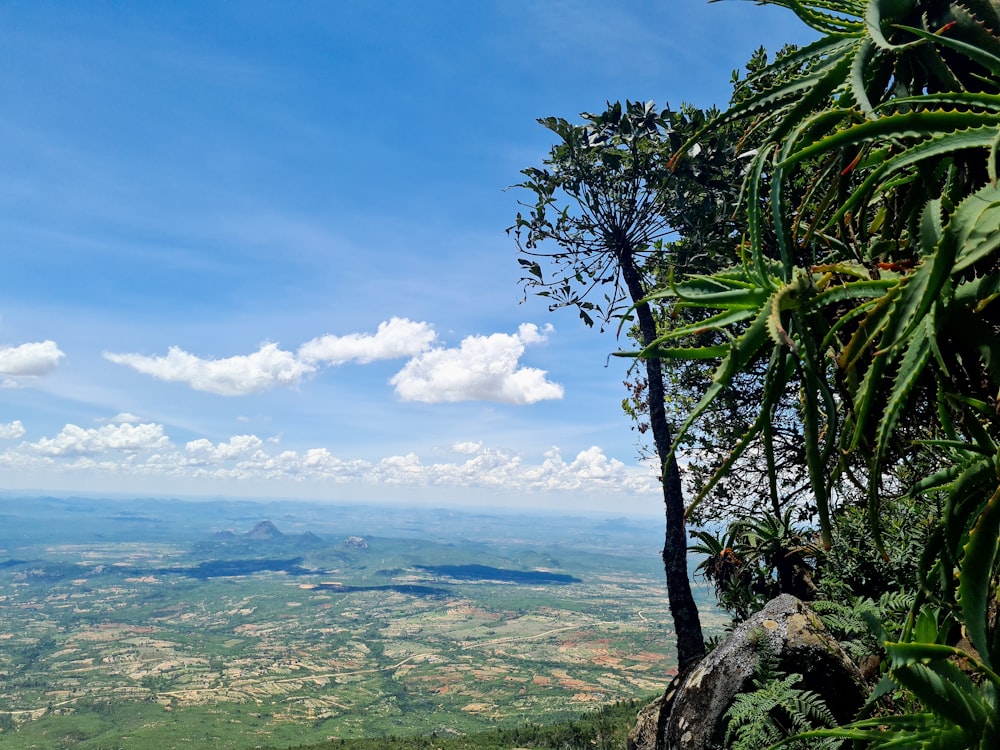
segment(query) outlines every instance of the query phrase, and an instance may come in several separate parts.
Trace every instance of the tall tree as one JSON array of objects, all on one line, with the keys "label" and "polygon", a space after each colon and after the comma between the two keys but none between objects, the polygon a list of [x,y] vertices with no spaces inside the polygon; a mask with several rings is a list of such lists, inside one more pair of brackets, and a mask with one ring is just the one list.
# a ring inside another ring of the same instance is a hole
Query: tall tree
[{"label": "tall tree", "polygon": [[[701,144],[697,163],[688,163],[680,173],[670,170],[669,155],[704,123],[705,115],[697,110],[658,111],[653,103],[611,103],[603,114],[582,114],[583,124],[572,124],[558,117],[538,120],[560,138],[541,167],[522,170],[527,179],[518,185],[534,194],[534,200],[510,228],[521,255],[525,288],[551,300],[551,308],[576,307],[588,327],[599,321],[602,329],[614,319],[621,325],[634,324],[634,334],[644,348],[659,338],[656,318],[647,300],[651,282],[643,260],[663,247],[662,241],[684,222],[693,249],[698,231],[724,233],[726,209],[719,197],[733,193],[734,179],[712,181],[732,166],[732,148],[724,137],[714,133]],[[655,357],[643,358],[650,433],[660,464],[666,525],[662,554],[670,609],[677,638],[678,663],[683,672],[704,656],[704,639],[688,576],[685,505],[677,460],[671,449],[673,434],[667,414],[662,362]]]},{"label": "tall tree", "polygon": [[[688,507],[688,520],[701,525],[760,515],[762,500],[767,499],[772,520],[780,520],[789,510],[800,522],[814,518],[815,508],[808,481],[804,481],[801,412],[787,403],[770,415],[768,430],[731,465],[728,447],[756,422],[767,362],[759,360],[737,375],[699,416],[698,429],[683,433],[686,482],[699,500]],[[672,280],[729,266],[739,260],[740,242],[748,230],[745,212],[739,210],[740,188],[762,138],[745,134],[740,126],[722,125],[712,130],[739,150],[726,149],[724,162],[710,159],[707,166],[701,141],[694,155],[672,163],[675,185],[682,186],[670,220],[676,231],[646,263],[654,288],[670,287]],[[646,356],[662,356],[669,385],[668,414],[672,424],[680,424],[712,382],[712,353],[721,351],[727,340],[704,312],[659,295],[651,300],[661,333],[681,328],[693,332],[684,337],[686,351],[699,351],[700,359],[671,356],[671,347],[647,349]],[[745,73],[733,71],[733,106],[775,86],[778,81],[770,74],[766,50],[760,47],[746,64]],[[647,430],[644,380],[635,378],[628,384],[633,395],[623,406],[637,422],[639,431]],[[778,52],[778,61],[795,54],[796,48],[789,45]],[[812,171],[799,183],[806,185],[818,176]],[[769,464],[758,459],[766,453],[776,458]],[[699,187],[705,191],[699,200],[691,200]],[[703,127],[720,115],[713,111]],[[700,492],[711,485],[711,494]]]}]

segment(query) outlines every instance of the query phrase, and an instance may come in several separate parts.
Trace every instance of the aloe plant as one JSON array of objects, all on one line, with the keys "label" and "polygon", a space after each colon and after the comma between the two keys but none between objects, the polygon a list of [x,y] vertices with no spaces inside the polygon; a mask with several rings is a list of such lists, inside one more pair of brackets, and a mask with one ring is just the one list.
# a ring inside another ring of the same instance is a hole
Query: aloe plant
[{"label": "aloe plant", "polygon": [[[701,314],[699,321],[669,330],[640,354],[647,357],[720,360],[711,384],[679,431],[674,447],[714,400],[755,364],[766,361],[764,394],[756,422],[734,446],[720,477],[750,445],[767,445],[772,416],[793,393],[801,416],[805,457],[823,543],[831,545],[838,482],[864,484],[877,545],[884,477],[919,452],[936,470],[912,482],[908,493],[938,497],[942,508],[920,563],[919,597],[900,639],[886,642],[892,686],[905,687],[922,703],[924,712],[859,722],[833,732],[880,747],[997,747],[1000,634],[988,614],[996,602],[1000,508],[1000,419],[997,409],[1000,369],[1000,193],[996,155],[1000,146],[1000,15],[997,3],[986,0],[763,0],[789,8],[822,35],[814,44],[780,58],[758,74],[772,84],[742,97],[707,128],[741,125],[751,163],[743,190],[747,232],[734,266],[709,275],[681,275],[652,295]],[[971,647],[960,652],[937,637],[961,627]],[[715,331],[715,345],[695,347],[686,343],[704,331]]]}]

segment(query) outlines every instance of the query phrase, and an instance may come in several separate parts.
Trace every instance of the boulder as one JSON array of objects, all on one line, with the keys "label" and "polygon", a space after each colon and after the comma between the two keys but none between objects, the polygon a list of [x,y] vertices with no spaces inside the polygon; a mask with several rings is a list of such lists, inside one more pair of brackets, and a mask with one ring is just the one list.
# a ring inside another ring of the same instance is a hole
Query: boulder
[{"label": "boulder", "polygon": [[636,720],[628,736],[626,746],[627,750],[661,750],[657,746],[657,738],[662,738],[664,727],[663,721],[666,717],[673,694],[674,681],[664,694],[639,710]]},{"label": "boulder", "polygon": [[862,706],[867,695],[867,688],[859,670],[832,636],[828,633],[816,614],[797,598],[784,594],[770,601],[764,608],[742,624],[687,675],[674,696],[665,725],[662,747],[672,750],[716,750],[722,748],[726,725],[725,714],[736,695],[749,689],[760,659],[761,646],[766,638],[782,672],[803,675],[801,687],[819,694],[840,723],[849,721]]}]

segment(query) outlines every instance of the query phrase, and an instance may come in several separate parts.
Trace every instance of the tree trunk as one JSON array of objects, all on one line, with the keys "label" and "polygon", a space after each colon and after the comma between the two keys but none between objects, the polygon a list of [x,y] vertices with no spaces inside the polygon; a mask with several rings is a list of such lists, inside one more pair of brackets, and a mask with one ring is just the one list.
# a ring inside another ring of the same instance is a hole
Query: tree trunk
[{"label": "tree trunk", "polygon": [[[685,518],[685,505],[676,457],[669,453],[673,441],[671,428],[666,417],[665,398],[661,361],[655,358],[643,359],[646,368],[650,424],[655,448],[660,464],[665,513],[665,536],[662,554],[670,610],[676,635],[679,670],[682,674],[693,667],[705,654],[704,642],[698,610],[692,594],[687,566],[687,538]],[[620,267],[634,305],[643,347],[647,346],[657,339],[656,325],[649,305],[641,301],[647,295],[632,252],[620,253]]]}]

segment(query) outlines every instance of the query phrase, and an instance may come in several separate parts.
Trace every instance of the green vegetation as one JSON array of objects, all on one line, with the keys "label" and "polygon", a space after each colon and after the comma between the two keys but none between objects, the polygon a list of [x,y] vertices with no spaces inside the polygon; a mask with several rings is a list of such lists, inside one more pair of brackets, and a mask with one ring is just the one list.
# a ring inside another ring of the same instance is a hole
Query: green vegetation
[{"label": "green vegetation", "polygon": [[451,737],[435,734],[419,737],[399,737],[391,735],[376,738],[348,739],[311,746],[303,746],[303,750],[398,750],[510,750],[515,747],[543,750],[617,750],[623,748],[638,711],[645,701],[632,700],[617,702],[603,707],[596,711],[583,714],[574,719],[543,724],[526,723],[510,728],[477,733],[462,737]]},{"label": "green vegetation", "polygon": [[[780,669],[774,654],[766,645],[769,641],[760,638],[761,658],[753,680],[753,690],[737,695],[727,714],[726,746],[731,750],[753,750],[771,745],[789,736],[819,726],[833,726],[837,721],[819,696],[798,686],[802,679],[800,674],[784,674]],[[830,738],[797,742],[791,746],[800,750],[835,750],[839,743]]]},{"label": "green vegetation", "polygon": [[[1000,318],[996,301],[1000,296],[1000,5],[987,0],[762,0],[789,8],[818,34],[816,42],[769,57],[761,50],[734,80],[733,98],[726,112],[657,111],[653,105],[615,104],[576,127],[557,119],[543,120],[560,138],[544,168],[524,171],[538,202],[516,223],[528,285],[554,301],[618,319],[640,347],[625,411],[654,432],[654,450],[666,468],[683,451],[694,495],[685,514],[711,526],[695,532],[696,549],[708,556],[700,569],[738,623],[780,591],[812,600],[868,671],[873,693],[862,717],[845,727],[808,731],[805,742],[850,740],[863,747],[991,748],[1000,744],[1000,626],[997,614],[1000,571]],[[647,294],[621,311],[623,269],[574,254],[574,250],[611,249],[613,262],[629,262]],[[781,737],[740,713],[739,745],[760,748]],[[740,707],[759,706],[794,687],[768,679]],[[556,242],[549,272],[536,259],[541,240]],[[607,305],[594,305],[585,295],[608,287]],[[715,232],[704,230],[723,209],[734,209]],[[642,208],[651,233],[627,223]],[[664,420],[672,436],[668,447],[654,430]],[[668,534],[684,521],[668,517]]]},{"label": "green vegetation", "polygon": [[[4,748],[215,747],[234,750],[259,746],[288,747],[324,741],[398,736],[450,738],[570,720],[582,711],[657,692],[672,667],[671,640],[655,557],[656,535],[636,524],[560,518],[575,543],[513,516],[482,518],[450,512],[448,523],[428,520],[428,540],[356,534],[362,522],[383,533],[414,526],[415,511],[384,520],[365,514],[317,519],[315,507],[282,505],[282,529],[315,530],[304,549],[300,532],[263,535],[186,530],[190,510],[182,504],[162,511],[138,537],[148,533],[161,541],[94,541],[114,505],[79,501],[72,524],[51,538],[64,516],[55,502],[11,503],[8,508],[16,534],[0,537],[0,743]],[[696,589],[708,622],[723,626],[706,587]],[[41,514],[52,517],[52,526],[21,524],[17,517]],[[481,527],[508,537],[501,544],[482,540]],[[249,530],[260,517],[225,524]],[[505,525],[527,537],[514,540]]]},{"label": "green vegetation", "polygon": [[[1000,629],[997,625],[998,538],[1000,534],[1000,422],[997,417],[1000,267],[1000,192],[997,187],[997,146],[1000,130],[1000,15],[992,1],[780,1],[821,34],[815,44],[784,54],[751,75],[730,110],[709,122],[704,131],[741,126],[747,155],[742,235],[734,238],[734,265],[702,275],[678,267],[670,283],[651,297],[696,318],[670,328],[641,356],[720,361],[679,433],[683,434],[750,376],[762,385],[752,421],[700,492],[704,498],[748,451],[768,468],[767,493],[755,501],[775,514],[769,522],[737,522],[720,541],[700,540],[714,558],[706,565],[738,617],[747,615],[770,572],[779,589],[790,590],[796,578],[780,567],[797,564],[818,598],[846,599],[867,612],[886,665],[869,709],[874,715],[839,729],[813,731],[806,736],[848,738],[868,746],[991,748],[1000,743]],[[772,425],[790,418],[799,424],[801,476],[808,477],[808,495],[789,502],[788,465],[779,466]],[[911,608],[900,629],[872,617],[873,598],[890,596],[898,585],[909,597]],[[863,564],[864,548],[851,546],[857,509],[867,512],[870,543],[881,555],[883,566]],[[817,537],[791,527],[791,509],[815,520]],[[890,540],[912,553],[909,570],[893,560]],[[698,133],[675,158],[698,158]],[[893,515],[899,512],[913,522],[902,529]]]}]

